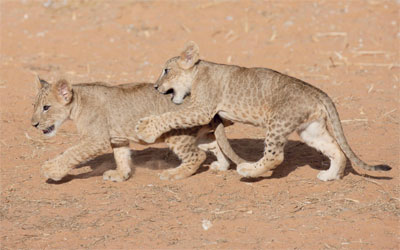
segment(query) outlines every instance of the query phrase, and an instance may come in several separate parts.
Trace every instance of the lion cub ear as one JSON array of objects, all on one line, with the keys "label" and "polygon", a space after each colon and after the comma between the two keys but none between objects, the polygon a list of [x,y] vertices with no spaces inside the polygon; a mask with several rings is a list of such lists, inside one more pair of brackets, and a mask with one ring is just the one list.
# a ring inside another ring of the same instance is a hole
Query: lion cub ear
[{"label": "lion cub ear", "polygon": [[195,64],[199,59],[199,48],[197,44],[195,42],[191,41],[185,45],[185,49],[182,51],[178,60],[178,65],[183,69],[188,69],[194,66]]},{"label": "lion cub ear", "polygon": [[59,80],[53,87],[53,91],[55,95],[59,101],[60,102],[65,105],[70,103],[72,99],[73,94],[71,85],[68,81],[63,79],[64,80]]},{"label": "lion cub ear", "polygon": [[37,89],[40,90],[42,88],[44,88],[48,86],[50,84],[48,83],[44,80],[39,77],[40,76],[36,74],[35,78],[36,86],[37,84]]}]

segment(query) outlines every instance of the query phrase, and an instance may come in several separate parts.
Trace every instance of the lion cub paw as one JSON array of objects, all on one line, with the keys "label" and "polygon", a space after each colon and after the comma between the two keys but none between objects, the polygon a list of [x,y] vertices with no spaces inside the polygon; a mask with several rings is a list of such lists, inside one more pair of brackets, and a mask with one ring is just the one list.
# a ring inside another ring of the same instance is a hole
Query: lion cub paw
[{"label": "lion cub paw", "polygon": [[104,172],[103,176],[103,180],[106,180],[116,182],[122,182],[126,180],[130,177],[130,173],[124,174],[116,170],[109,170],[105,172]]},{"label": "lion cub paw", "polygon": [[244,177],[257,177],[259,176],[257,172],[256,171],[254,163],[250,163],[244,162],[246,163],[242,163],[237,166],[237,172]]},{"label": "lion cub paw", "polygon": [[55,181],[59,181],[60,180],[67,175],[70,169],[68,168],[63,168],[57,165],[56,163],[51,161],[46,161],[48,162],[45,162],[41,169],[41,174],[47,179],[51,179]]},{"label": "lion cub paw", "polygon": [[156,134],[156,128],[153,120],[151,116],[149,117],[148,117],[140,119],[135,129],[135,130],[137,134],[138,138],[148,143],[154,143],[158,136]]},{"label": "lion cub paw", "polygon": [[329,170],[325,171],[320,171],[317,176],[318,179],[322,181],[328,181],[341,179],[340,175],[336,173],[329,172]]},{"label": "lion cub paw", "polygon": [[230,165],[229,162],[223,163],[216,161],[215,161],[210,164],[210,169],[216,171],[227,171]]}]

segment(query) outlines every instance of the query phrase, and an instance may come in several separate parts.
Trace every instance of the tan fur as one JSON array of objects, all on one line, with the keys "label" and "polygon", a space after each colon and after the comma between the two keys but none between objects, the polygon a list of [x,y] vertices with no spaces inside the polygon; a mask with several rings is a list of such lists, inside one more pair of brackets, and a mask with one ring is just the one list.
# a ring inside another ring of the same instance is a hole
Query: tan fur
[{"label": "tan fur", "polygon": [[[43,131],[47,136],[54,136],[57,130],[65,120],[69,119],[73,120],[80,135],[80,142],[55,158],[45,162],[41,170],[44,176],[49,179],[58,180],[62,179],[72,168],[78,164],[91,159],[112,149],[114,153],[117,169],[106,171],[103,176],[104,180],[121,181],[128,179],[131,174],[132,164],[130,156],[129,141],[139,142],[134,128],[139,118],[151,115],[159,115],[168,111],[177,111],[182,109],[188,104],[176,105],[170,102],[170,95],[159,95],[151,84],[128,84],[112,86],[102,83],[92,83],[71,85],[65,80],[61,80],[54,84],[50,84],[43,80],[37,79],[39,89],[34,106],[34,112],[32,118],[32,125]],[[206,153],[197,147],[197,135],[199,131],[206,131],[202,134],[207,134],[216,127],[223,132],[223,125],[217,121],[212,124],[188,129],[173,130],[162,137],[168,145],[178,156],[182,160],[182,164],[177,168],[164,171],[161,175],[161,179],[181,179],[194,174],[206,157]],[[202,149],[214,152],[222,163],[226,164],[227,160],[220,150],[218,144],[231,149],[224,134],[217,137],[218,145],[213,138],[206,137],[202,138]],[[232,158],[237,159],[235,154]]]},{"label": "tan fur", "polygon": [[[324,181],[338,179],[343,175],[346,159],[343,153],[352,161],[361,167],[368,170],[390,170],[390,166],[384,165],[370,166],[359,159],[352,151],[345,138],[336,109],[331,99],[322,91],[300,80],[266,68],[246,68],[233,65],[226,65],[200,60],[198,46],[191,41],[180,55],[167,61],[165,68],[156,84],[159,92],[164,93],[172,89],[174,93],[173,103],[180,104],[186,95],[191,94],[191,103],[186,108],[176,112],[170,112],[141,119],[136,129],[139,137],[145,141],[152,142],[163,133],[171,129],[184,128],[206,124],[217,114],[226,119],[233,121],[246,123],[264,127],[266,131],[265,149],[264,156],[258,161],[254,163],[244,162],[238,165],[237,170],[240,174],[246,177],[255,177],[273,169],[282,162],[284,158],[283,151],[288,135],[296,130],[307,144],[319,150],[331,159],[331,165],[329,170],[320,172],[318,178]],[[333,137],[327,129],[327,124],[333,130]]]}]

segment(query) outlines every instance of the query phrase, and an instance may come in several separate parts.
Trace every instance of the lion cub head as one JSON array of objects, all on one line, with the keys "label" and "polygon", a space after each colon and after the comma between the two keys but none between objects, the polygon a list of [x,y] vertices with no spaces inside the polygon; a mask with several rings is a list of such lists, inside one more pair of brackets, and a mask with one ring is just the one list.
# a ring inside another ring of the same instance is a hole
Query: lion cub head
[{"label": "lion cub head", "polygon": [[197,45],[193,42],[188,42],[179,57],[175,57],[168,60],[160,76],[155,85],[155,87],[159,92],[164,94],[169,93],[172,91],[173,93],[172,101],[176,104],[181,104],[186,96],[190,93],[192,84],[194,77],[197,72],[196,66],[199,59],[199,49]]},{"label": "lion cub head", "polygon": [[36,128],[40,129],[44,135],[50,137],[55,135],[57,130],[66,119],[68,119],[71,111],[71,102],[73,98],[73,92],[70,83],[65,80],[60,80],[54,84],[51,84],[37,77],[36,81],[38,86],[38,92],[35,101],[34,106],[34,110],[31,121],[32,125]]}]

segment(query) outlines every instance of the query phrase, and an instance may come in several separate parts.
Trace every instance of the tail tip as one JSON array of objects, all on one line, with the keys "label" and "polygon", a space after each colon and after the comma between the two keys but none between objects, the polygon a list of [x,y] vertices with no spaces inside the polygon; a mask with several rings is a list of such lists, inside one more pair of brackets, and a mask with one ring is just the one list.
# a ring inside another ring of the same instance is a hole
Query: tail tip
[{"label": "tail tip", "polygon": [[378,171],[390,171],[392,168],[390,166],[383,164],[379,165],[374,166],[374,169]]}]

